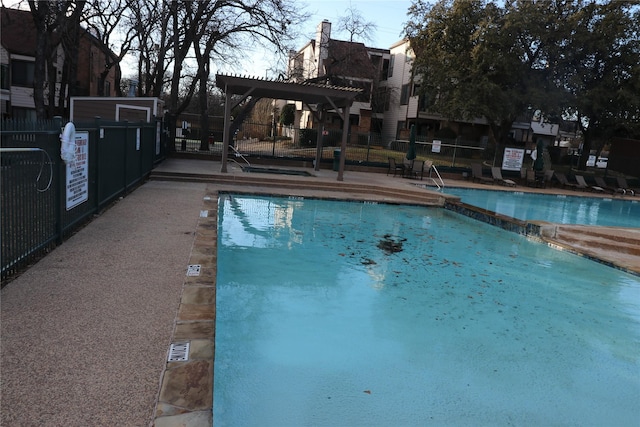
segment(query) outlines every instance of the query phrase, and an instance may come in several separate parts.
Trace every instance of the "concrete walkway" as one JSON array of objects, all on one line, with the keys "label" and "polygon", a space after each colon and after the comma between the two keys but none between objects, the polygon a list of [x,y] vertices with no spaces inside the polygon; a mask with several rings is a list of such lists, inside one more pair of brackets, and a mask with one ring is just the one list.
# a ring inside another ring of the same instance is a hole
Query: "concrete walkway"
[{"label": "concrete walkway", "polygon": [[[442,195],[414,187],[415,181],[391,177],[379,173],[345,172],[344,182],[336,183],[337,173],[330,170],[313,171],[315,177],[288,177],[280,175],[247,174],[231,164],[229,174],[220,175],[220,162],[168,159],[153,172],[154,179],[144,184],[105,212],[1,291],[1,425],[86,426],[211,426],[211,416],[216,260],[217,191],[224,189],[349,198],[366,198],[388,202],[408,201],[430,205]],[[189,362],[167,362],[170,343],[189,342],[191,346]],[[615,256],[616,248],[602,244],[602,250],[589,248],[591,257]],[[199,276],[186,276],[187,266],[196,264],[202,267]],[[624,262],[640,271],[640,253]],[[499,190],[500,186],[475,185],[466,181],[456,181],[457,185],[474,186]],[[392,191],[375,193],[372,186],[386,187]],[[574,194],[569,190],[552,190],[559,193]],[[253,181],[246,181],[246,175],[254,175]],[[544,191],[518,187],[523,191]]]},{"label": "concrete walkway", "polygon": [[144,184],[93,221],[3,289],[1,295],[1,426],[146,426],[152,422],[159,388],[181,296],[186,267],[195,238],[194,233],[206,186],[201,183],[157,182]]}]

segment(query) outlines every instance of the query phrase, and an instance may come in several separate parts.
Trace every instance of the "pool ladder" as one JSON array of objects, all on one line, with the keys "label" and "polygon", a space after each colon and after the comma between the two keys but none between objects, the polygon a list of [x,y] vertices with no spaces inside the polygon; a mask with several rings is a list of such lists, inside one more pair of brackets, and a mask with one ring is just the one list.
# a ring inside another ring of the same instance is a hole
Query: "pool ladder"
[{"label": "pool ladder", "polygon": [[[435,165],[432,164],[429,170],[429,176],[426,180],[430,181],[440,190],[444,189],[444,182]],[[432,170],[434,171],[437,176],[438,180],[435,178],[431,176]]]},{"label": "pool ladder", "polygon": [[242,164],[238,162],[235,158],[239,157],[249,166],[251,166],[250,162],[248,161],[244,155],[237,150],[234,146],[230,145],[229,146],[233,152],[234,157],[229,159],[239,165],[242,168]]}]

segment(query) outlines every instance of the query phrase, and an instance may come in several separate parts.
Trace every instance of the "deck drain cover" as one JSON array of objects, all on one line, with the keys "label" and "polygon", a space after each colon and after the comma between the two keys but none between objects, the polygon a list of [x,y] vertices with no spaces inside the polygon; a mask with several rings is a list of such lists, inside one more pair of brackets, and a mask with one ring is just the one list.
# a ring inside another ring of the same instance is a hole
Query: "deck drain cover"
[{"label": "deck drain cover", "polygon": [[188,342],[184,343],[175,343],[170,345],[170,349],[168,359],[169,362],[182,361],[188,361],[189,357],[189,343]]},{"label": "deck drain cover", "polygon": [[200,275],[201,265],[197,264],[193,265],[189,265],[187,271],[187,276],[198,276]]},{"label": "deck drain cover", "polygon": [[208,210],[201,210],[200,212],[200,216],[201,218],[205,218],[208,217]]}]

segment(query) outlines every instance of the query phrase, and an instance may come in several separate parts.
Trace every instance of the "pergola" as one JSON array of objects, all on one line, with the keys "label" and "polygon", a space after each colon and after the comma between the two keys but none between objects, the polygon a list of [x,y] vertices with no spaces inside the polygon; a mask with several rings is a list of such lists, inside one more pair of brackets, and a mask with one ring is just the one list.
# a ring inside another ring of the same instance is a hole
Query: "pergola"
[{"label": "pergola", "polygon": [[[333,109],[343,117],[343,126],[338,176],[337,180],[342,182],[344,171],[346,146],[349,127],[349,110],[356,96],[360,93],[362,89],[324,85],[313,83],[298,83],[216,74],[216,86],[223,90],[225,94],[224,129],[221,173],[226,173],[230,127],[231,125],[230,116],[231,110],[242,102],[248,97],[282,99],[300,101],[309,109],[320,124],[316,146],[316,152],[315,171],[319,170],[320,160],[322,152],[322,132],[327,110]],[[232,104],[231,95],[241,95],[241,97]]]}]

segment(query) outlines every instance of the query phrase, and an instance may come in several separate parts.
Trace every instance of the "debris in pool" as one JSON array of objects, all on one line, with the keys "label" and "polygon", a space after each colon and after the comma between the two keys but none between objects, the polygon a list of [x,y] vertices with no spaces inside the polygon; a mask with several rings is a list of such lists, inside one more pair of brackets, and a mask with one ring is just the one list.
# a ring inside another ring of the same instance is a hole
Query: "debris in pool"
[{"label": "debris in pool", "polygon": [[363,258],[361,262],[364,265],[373,265],[377,264],[374,260],[367,258]]},{"label": "debris in pool", "polygon": [[371,391],[369,390],[364,390],[364,393],[369,394],[371,394]]},{"label": "debris in pool", "polygon": [[407,239],[393,239],[391,235],[385,234],[378,244],[377,247],[383,250],[388,254],[400,252],[403,250],[402,246],[404,241]]}]

